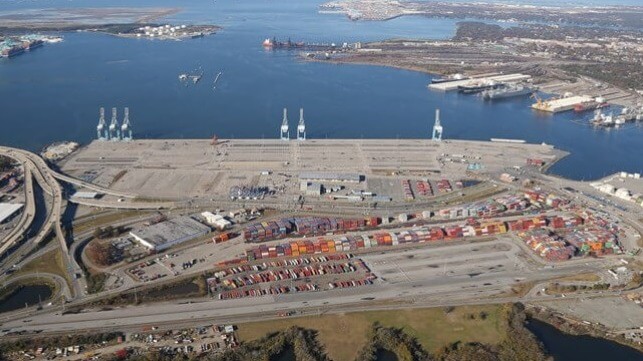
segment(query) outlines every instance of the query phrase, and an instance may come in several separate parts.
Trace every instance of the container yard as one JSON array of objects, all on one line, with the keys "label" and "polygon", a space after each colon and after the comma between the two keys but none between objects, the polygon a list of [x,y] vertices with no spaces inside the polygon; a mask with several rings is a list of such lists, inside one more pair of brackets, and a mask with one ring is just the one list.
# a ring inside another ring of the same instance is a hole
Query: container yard
[{"label": "container yard", "polygon": [[539,100],[531,106],[535,110],[552,113],[556,113],[561,112],[572,110],[577,106],[581,104],[590,102],[594,99],[589,96],[581,95],[583,96],[571,96],[559,98],[548,100]]},{"label": "container yard", "polygon": [[[245,258],[234,262],[251,262],[262,259],[318,254],[332,254],[342,252],[349,252],[362,251],[377,247],[386,247],[447,240],[456,240],[471,237],[482,237],[502,235],[508,232],[517,232],[529,247],[542,257],[552,261],[557,260],[569,259],[575,254],[581,238],[590,245],[600,241],[607,248],[616,248],[617,240],[616,235],[612,232],[590,228],[580,233],[576,233],[575,243],[565,241],[554,233],[566,230],[574,230],[586,223],[580,216],[566,214],[562,216],[549,216],[525,217],[509,221],[486,219],[479,222],[471,219],[464,223],[459,223],[442,226],[424,226],[402,231],[378,231],[360,234],[330,237],[321,237],[314,240],[302,239],[271,245],[264,245],[246,250]],[[597,223],[597,219],[591,219],[587,225]]]},{"label": "container yard", "polygon": [[257,223],[244,228],[242,232],[244,239],[248,242],[260,242],[283,238],[292,234],[299,236],[314,236],[323,235],[335,232],[340,232],[353,231],[369,227],[373,228],[381,223],[381,219],[377,217],[359,218],[353,219],[331,218],[305,217],[299,217],[295,218],[285,218],[274,221]]},{"label": "container yard", "polygon": [[[568,199],[543,191],[529,191],[506,193],[483,201],[408,214],[401,214],[393,221],[388,217],[339,218],[327,217],[291,217],[257,222],[243,227],[240,231],[221,232],[212,236],[211,249],[181,251],[143,262],[127,270],[128,274],[139,282],[151,282],[193,272],[206,272],[214,267],[215,276],[221,279],[213,295],[221,300],[254,296],[275,295],[369,285],[376,273],[366,277],[354,277],[344,270],[350,280],[335,283],[330,281],[310,282],[275,270],[273,283],[265,273],[264,265],[299,266],[311,264],[318,260],[345,260],[355,253],[359,258],[370,257],[372,253],[399,252],[426,247],[455,247],[470,240],[482,240],[486,243],[494,240],[514,237],[535,255],[549,262],[557,262],[577,257],[623,253],[620,244],[622,232],[616,224],[602,215],[573,205]],[[240,272],[256,273],[266,287],[248,283],[244,285],[232,276]],[[339,270],[322,271],[332,275]]]}]

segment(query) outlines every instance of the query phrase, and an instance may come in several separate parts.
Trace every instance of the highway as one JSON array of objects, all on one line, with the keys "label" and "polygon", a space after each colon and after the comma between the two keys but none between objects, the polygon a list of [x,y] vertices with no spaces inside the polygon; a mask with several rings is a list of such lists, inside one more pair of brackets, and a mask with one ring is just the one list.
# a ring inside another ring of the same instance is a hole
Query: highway
[{"label": "highway", "polygon": [[7,237],[0,242],[0,255],[5,253],[4,252],[8,249],[16,244],[26,234],[32,223],[35,217],[36,210],[34,193],[33,180],[31,169],[27,164],[21,162],[24,170],[25,192],[25,204],[22,215],[15,227],[9,234]]},{"label": "highway", "polygon": [[[307,292],[288,295],[238,299],[228,301],[196,299],[189,305],[186,300],[117,308],[111,311],[98,311],[95,307],[78,314],[59,315],[60,307],[30,315],[6,315],[3,327],[11,327],[15,330],[42,330],[46,332],[81,331],[94,327],[97,321],[106,326],[127,327],[164,322],[171,323],[194,319],[232,317],[241,318],[260,312],[270,316],[281,310],[296,310],[332,307],[335,311],[359,302],[365,310],[371,302],[364,302],[366,298],[390,301],[403,299],[418,307],[429,307],[434,303],[455,304],[466,304],[471,301],[480,303],[501,302],[511,302],[519,300],[542,299],[529,293],[527,297],[513,296],[503,296],[517,281],[541,283],[545,280],[576,273],[595,272],[603,266],[602,260],[591,260],[544,267],[524,258],[522,249],[509,239],[488,242],[453,245],[446,244],[439,247],[398,250],[368,254],[361,256],[371,269],[382,278],[374,285],[345,290],[336,290],[320,292]],[[123,291],[114,290],[97,295],[91,295],[67,305],[69,307]],[[438,268],[426,267],[437,262],[441,264],[448,259],[448,263]],[[415,255],[412,263],[403,262],[410,254]],[[26,324],[15,317],[33,319]]]},{"label": "highway", "polygon": [[86,182],[76,178],[66,175],[60,173],[50,169],[49,172],[55,179],[72,184],[74,185],[92,190],[96,192],[110,195],[118,197],[129,198],[135,198],[136,196],[125,192],[121,192],[112,190],[92,183]]},{"label": "highway", "polygon": [[[64,264],[70,265],[67,271],[68,277],[71,281],[73,290],[72,294],[76,297],[82,294],[83,290],[75,276],[82,271],[78,268],[73,266],[74,263],[70,262],[68,249],[64,233],[62,230],[60,220],[64,211],[64,203],[62,195],[63,194],[61,186],[53,176],[50,169],[43,159],[36,155],[30,152],[14,148],[4,147],[0,147],[0,153],[16,159],[22,163],[27,170],[33,175],[43,191],[51,196],[53,200],[51,209],[43,226],[37,235],[30,241],[36,244],[40,243],[53,231],[60,247],[62,251],[63,259]],[[35,203],[31,203],[34,209],[26,209],[26,212],[35,213]],[[33,200],[33,194],[30,198]]]},{"label": "highway", "polygon": [[[451,290],[432,290],[414,294],[398,295],[393,298],[381,296],[377,291],[353,293],[349,290],[316,293],[313,297],[303,298],[299,295],[243,299],[228,301],[211,300],[191,302],[179,301],[116,308],[112,310],[90,310],[81,313],[61,315],[59,311],[3,322],[2,327],[13,332],[27,332],[40,331],[46,334],[88,332],[99,329],[103,332],[109,329],[125,331],[140,331],[144,325],[164,325],[174,329],[181,325],[192,326],[200,324],[231,322],[245,322],[276,318],[278,312],[290,310],[298,312],[303,315],[315,315],[325,313],[339,313],[372,310],[380,310],[409,308],[454,306],[554,300],[560,298],[554,295],[489,297],[472,296],[470,290],[455,292]],[[565,299],[578,299],[596,297],[607,297],[619,295],[621,291],[605,291],[580,294],[569,294]]]}]

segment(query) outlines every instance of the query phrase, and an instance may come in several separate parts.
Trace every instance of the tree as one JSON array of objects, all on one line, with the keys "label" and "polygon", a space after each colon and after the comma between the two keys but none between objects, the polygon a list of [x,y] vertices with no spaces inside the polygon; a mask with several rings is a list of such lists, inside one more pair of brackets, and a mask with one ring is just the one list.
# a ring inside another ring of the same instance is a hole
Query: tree
[{"label": "tree", "polygon": [[101,266],[109,266],[112,262],[112,258],[110,252],[110,247],[106,245],[100,243],[96,241],[93,241],[87,246],[86,253],[88,257],[95,263]]},{"label": "tree", "polygon": [[9,169],[11,166],[12,162],[11,158],[9,158],[5,156],[0,155],[0,171],[3,171]]}]

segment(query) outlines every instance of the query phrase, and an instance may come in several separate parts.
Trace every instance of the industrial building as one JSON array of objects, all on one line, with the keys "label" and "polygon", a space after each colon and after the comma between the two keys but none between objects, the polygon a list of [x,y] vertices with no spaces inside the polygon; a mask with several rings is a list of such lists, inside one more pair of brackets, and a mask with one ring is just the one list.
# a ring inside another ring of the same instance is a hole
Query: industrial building
[{"label": "industrial building", "polygon": [[321,196],[324,192],[324,188],[322,184],[321,183],[313,182],[301,181],[300,186],[300,191],[304,193],[305,195],[310,196]]},{"label": "industrial building", "polygon": [[310,172],[300,173],[299,177],[300,181],[333,182],[341,182],[358,183],[362,180],[362,176],[358,174],[352,173],[324,173]]},{"label": "industrial building", "polygon": [[201,215],[205,220],[207,223],[212,225],[220,230],[223,230],[228,228],[233,224],[222,216],[223,215],[214,214],[210,212],[206,211],[207,212],[202,212]]},{"label": "industrial building", "polygon": [[5,222],[11,219],[18,211],[22,209],[24,205],[19,203],[0,203],[0,224]]},{"label": "industrial building", "polygon": [[204,225],[188,216],[184,216],[159,223],[149,226],[135,229],[130,232],[130,236],[147,248],[153,251],[161,251],[173,246],[198,237],[205,235],[211,231],[210,227]]}]

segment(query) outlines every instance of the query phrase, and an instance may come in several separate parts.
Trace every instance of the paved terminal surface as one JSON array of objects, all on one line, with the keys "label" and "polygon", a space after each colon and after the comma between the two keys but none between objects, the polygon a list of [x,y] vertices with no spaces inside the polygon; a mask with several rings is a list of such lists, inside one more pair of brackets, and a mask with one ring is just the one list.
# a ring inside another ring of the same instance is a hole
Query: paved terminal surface
[{"label": "paved terminal surface", "polygon": [[[482,166],[479,172],[490,174],[499,173],[510,166],[524,166],[527,158],[538,158],[550,163],[566,153],[545,145],[468,141],[448,141],[436,142],[424,139],[408,140],[373,139],[351,140],[318,140],[294,141],[244,139],[240,140],[220,140],[213,146],[210,140],[139,140],[132,142],[114,142],[94,141],[71,156],[62,166],[63,172],[114,190],[156,198],[204,197],[227,196],[231,186],[241,185],[266,186],[290,194],[299,194],[298,176],[302,172],[356,173],[366,177],[361,189],[367,188],[371,179],[375,186],[392,177],[414,177],[457,179],[466,178],[468,164],[478,163]],[[272,171],[270,175],[260,173],[264,171]]]},{"label": "paved terminal surface", "polygon": [[454,245],[450,247],[413,249],[400,252],[382,252],[378,254],[370,254],[362,257],[368,266],[382,279],[391,284],[410,283],[417,287],[431,278],[450,277],[460,277],[480,280],[491,276],[510,275],[518,269],[521,261],[517,258],[521,248],[512,243],[503,241],[494,241],[477,244],[468,244]]},{"label": "paved terminal surface", "polygon": [[538,304],[585,321],[596,323],[600,323],[608,327],[616,329],[630,329],[643,327],[643,314],[641,306],[618,296],[613,297],[595,298],[591,298],[576,300],[563,300],[540,302]]}]

